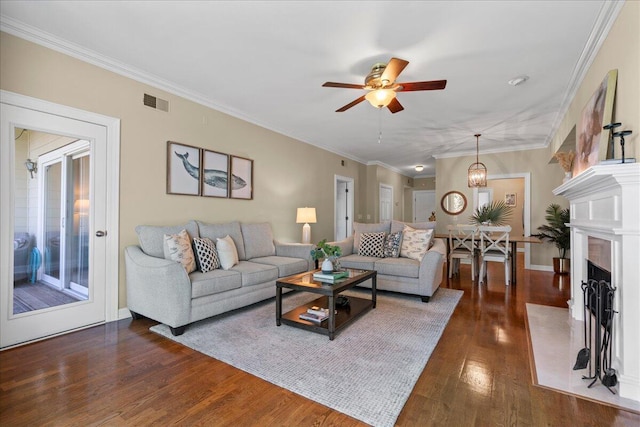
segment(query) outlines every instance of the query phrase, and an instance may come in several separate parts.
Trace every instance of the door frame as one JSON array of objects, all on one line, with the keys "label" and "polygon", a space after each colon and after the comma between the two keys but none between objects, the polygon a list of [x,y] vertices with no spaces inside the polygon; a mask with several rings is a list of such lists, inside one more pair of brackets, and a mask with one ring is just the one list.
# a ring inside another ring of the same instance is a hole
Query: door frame
[{"label": "door frame", "polygon": [[334,175],[334,231],[333,235],[337,238],[337,217],[342,214],[338,210],[338,205],[337,201],[338,197],[338,182],[346,182],[348,191],[348,203],[346,215],[349,217],[346,233],[348,238],[352,234],[353,228],[355,210],[354,203],[355,199],[354,190],[354,179],[346,176]]},{"label": "door frame", "polygon": [[[105,127],[106,131],[107,172],[106,193],[106,198],[105,202],[107,207],[105,229],[109,231],[106,236],[105,249],[106,249],[105,266],[106,293],[105,298],[105,313],[106,323],[120,318],[118,305],[119,293],[119,197],[120,119],[74,108],[0,89],[0,103],[49,114],[86,122]],[[0,193],[0,203],[6,207],[0,210],[0,236],[2,236],[2,247],[10,248],[9,237],[13,232],[13,210],[15,190],[13,180],[9,170],[3,170],[2,175]],[[0,264],[9,266],[9,253],[0,249]],[[4,279],[12,281],[7,268]],[[123,317],[126,317],[123,310]]]}]

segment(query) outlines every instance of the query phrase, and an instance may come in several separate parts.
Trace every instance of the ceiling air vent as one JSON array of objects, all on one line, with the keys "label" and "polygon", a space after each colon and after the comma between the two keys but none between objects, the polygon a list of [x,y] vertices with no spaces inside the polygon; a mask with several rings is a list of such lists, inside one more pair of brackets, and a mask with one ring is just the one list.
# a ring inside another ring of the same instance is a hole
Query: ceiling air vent
[{"label": "ceiling air vent", "polygon": [[144,93],[143,104],[149,107],[163,111],[168,112],[168,101],[161,99],[151,95]]}]

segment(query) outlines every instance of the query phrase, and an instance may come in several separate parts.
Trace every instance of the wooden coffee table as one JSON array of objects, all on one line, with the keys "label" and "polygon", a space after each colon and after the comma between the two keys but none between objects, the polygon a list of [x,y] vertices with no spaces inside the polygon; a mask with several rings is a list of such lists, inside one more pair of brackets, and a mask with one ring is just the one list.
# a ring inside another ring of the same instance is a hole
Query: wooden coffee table
[{"label": "wooden coffee table", "polygon": [[[376,294],[377,272],[365,270],[347,269],[349,276],[332,284],[313,280],[313,273],[320,270],[312,271],[279,279],[276,283],[276,323],[278,327],[282,323],[292,326],[327,335],[332,341],[337,330],[345,327],[363,314],[376,306]],[[307,292],[320,295],[320,298],[298,307],[282,315],[282,288]],[[340,293],[370,279],[372,280],[371,293],[371,300],[349,296],[349,305],[345,307],[336,307],[336,298]],[[318,324],[313,322],[300,319],[299,315],[313,306],[329,308],[329,318]]]}]

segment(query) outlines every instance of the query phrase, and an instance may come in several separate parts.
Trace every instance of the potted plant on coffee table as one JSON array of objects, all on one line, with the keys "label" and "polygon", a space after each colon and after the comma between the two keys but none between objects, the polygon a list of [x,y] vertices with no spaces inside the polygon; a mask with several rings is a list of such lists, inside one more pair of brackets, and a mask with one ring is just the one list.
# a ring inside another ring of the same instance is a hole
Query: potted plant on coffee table
[{"label": "potted plant on coffee table", "polygon": [[548,223],[537,228],[540,233],[532,235],[543,241],[553,243],[559,251],[559,256],[553,258],[553,264],[554,272],[560,274],[566,274],[570,272],[570,259],[566,257],[571,242],[570,229],[566,224],[570,222],[570,213],[568,208],[562,209],[558,204],[552,204],[545,210],[546,214],[545,219]]},{"label": "potted plant on coffee table", "polygon": [[322,271],[328,273],[332,272],[336,269],[337,259],[342,254],[340,246],[327,244],[327,239],[324,239],[317,244],[315,249],[311,250],[311,257],[316,261],[322,258],[324,258],[322,265]]}]

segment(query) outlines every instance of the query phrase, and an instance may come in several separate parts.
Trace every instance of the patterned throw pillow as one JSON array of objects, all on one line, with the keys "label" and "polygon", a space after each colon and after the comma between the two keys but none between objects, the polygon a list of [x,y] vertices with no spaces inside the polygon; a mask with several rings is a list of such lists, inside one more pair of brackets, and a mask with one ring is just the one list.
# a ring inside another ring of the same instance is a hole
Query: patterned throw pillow
[{"label": "patterned throw pillow", "polygon": [[239,263],[239,261],[237,249],[233,240],[229,235],[228,235],[223,238],[217,238],[216,245],[222,269],[227,270],[231,268],[235,265]]},{"label": "patterned throw pillow", "polygon": [[207,238],[193,238],[196,256],[196,260],[200,271],[205,273],[221,267],[220,260],[215,245],[211,239]]},{"label": "patterned throw pillow", "polygon": [[196,265],[189,235],[186,230],[183,230],[177,234],[169,235],[164,234],[165,250],[165,258],[181,263],[188,274],[196,270]]},{"label": "patterned throw pillow", "polygon": [[379,232],[375,233],[363,233],[361,236],[360,247],[359,245],[358,255],[362,256],[382,258],[383,256],[383,249],[385,236],[385,232]]},{"label": "patterned throw pillow", "polygon": [[395,258],[399,257],[402,239],[402,230],[397,232],[388,234],[385,239],[384,243],[384,247],[383,251],[384,257]]},{"label": "patterned throw pillow", "polygon": [[400,256],[421,261],[428,250],[433,236],[433,229],[425,230],[417,230],[407,226],[405,226],[403,233],[402,245],[401,246]]}]

